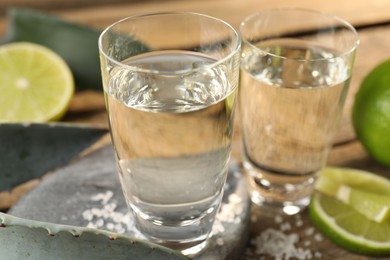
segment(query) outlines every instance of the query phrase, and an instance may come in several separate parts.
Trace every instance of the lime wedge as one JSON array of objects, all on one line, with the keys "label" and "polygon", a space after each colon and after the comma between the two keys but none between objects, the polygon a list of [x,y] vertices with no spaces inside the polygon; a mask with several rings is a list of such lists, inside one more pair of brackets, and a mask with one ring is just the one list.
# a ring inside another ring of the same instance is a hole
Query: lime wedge
[{"label": "lime wedge", "polygon": [[[320,175],[316,183],[315,189],[327,195],[338,199],[351,207],[369,219],[381,223],[390,220],[390,196],[387,195],[377,194],[373,192],[369,192],[361,189],[367,188],[365,186],[360,187],[361,183],[358,178],[362,178],[366,181],[371,180],[369,189],[375,186],[376,181],[382,181],[380,182],[381,187],[388,183],[387,179],[380,177],[378,179],[376,175],[368,173],[363,173],[360,171],[352,171],[349,169],[345,171],[349,172],[343,176],[335,175],[339,178],[331,175],[337,171],[340,175],[343,169],[336,169],[334,168],[330,169],[325,169],[324,173]],[[359,189],[355,188],[344,184],[345,181],[361,188]],[[352,179],[346,179],[343,183],[343,178],[348,177]],[[371,174],[373,179],[375,180],[370,179]],[[390,185],[389,187],[386,189],[390,189]],[[355,176],[348,176],[353,175]]]},{"label": "lime wedge", "polygon": [[335,198],[316,192],[313,196],[309,207],[309,211],[312,223],[332,241],[336,244],[346,249],[354,252],[372,255],[385,255],[390,254],[390,222],[378,223],[367,218],[352,208],[345,204]]},{"label": "lime wedge", "polygon": [[74,85],[72,73],[67,65],[62,58],[48,48],[32,43],[23,42],[19,43],[13,43],[0,46],[0,89],[2,94],[0,96],[0,122],[42,122],[58,120],[64,115],[69,105],[74,92]]}]

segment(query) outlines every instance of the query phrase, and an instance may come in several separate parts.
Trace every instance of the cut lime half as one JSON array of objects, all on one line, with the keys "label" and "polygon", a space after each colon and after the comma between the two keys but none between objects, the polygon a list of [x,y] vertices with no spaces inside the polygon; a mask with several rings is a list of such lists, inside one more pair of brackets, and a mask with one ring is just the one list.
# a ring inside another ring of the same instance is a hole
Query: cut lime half
[{"label": "cut lime half", "polygon": [[390,222],[380,223],[370,220],[352,208],[332,197],[316,192],[312,197],[311,203],[309,207],[309,211],[312,222],[332,241],[336,244],[344,248],[354,252],[372,255],[385,255],[390,254]]},{"label": "cut lime half", "polygon": [[22,42],[20,43],[13,43],[0,46],[0,122],[44,122],[58,120],[65,114],[69,105],[74,92],[74,83],[72,74],[68,66],[59,55],[47,48],[33,43]]}]

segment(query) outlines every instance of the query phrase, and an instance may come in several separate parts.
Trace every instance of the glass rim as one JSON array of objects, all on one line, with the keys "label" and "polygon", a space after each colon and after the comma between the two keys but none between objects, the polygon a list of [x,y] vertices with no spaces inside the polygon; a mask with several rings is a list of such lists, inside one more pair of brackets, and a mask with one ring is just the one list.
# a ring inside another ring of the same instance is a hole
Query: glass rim
[{"label": "glass rim", "polygon": [[316,61],[331,60],[337,57],[322,58],[314,59],[294,59],[286,57],[285,56],[276,54],[260,48],[254,45],[247,40],[243,35],[243,29],[247,22],[251,20],[256,17],[260,17],[260,15],[267,13],[279,13],[289,11],[296,11],[306,13],[316,14],[325,17],[329,18],[339,23],[340,26],[344,26],[341,28],[349,29],[349,30],[355,38],[351,47],[344,51],[340,52],[340,57],[349,55],[356,51],[360,43],[360,40],[357,31],[352,24],[341,18],[335,15],[328,14],[328,13],[312,9],[302,8],[274,8],[253,13],[249,15],[240,23],[239,30],[241,37],[242,41],[249,45],[251,48],[258,49],[268,54],[268,55],[282,59],[290,60],[303,61]]},{"label": "glass rim", "polygon": [[237,42],[232,50],[224,57],[213,62],[208,64],[204,64],[199,67],[190,69],[174,70],[173,73],[179,75],[206,69],[209,68],[214,68],[230,59],[238,53],[240,52],[242,42],[240,33],[231,25],[225,21],[219,18],[204,14],[195,12],[178,11],[178,12],[172,11],[174,12],[162,12],[148,13],[138,14],[126,17],[119,20],[113,23],[104,29],[101,33],[98,39],[98,46],[100,54],[104,56],[108,60],[113,63],[117,66],[127,67],[133,71],[154,74],[164,74],[164,72],[158,70],[139,68],[139,67],[126,64],[111,57],[103,50],[103,43],[102,43],[104,35],[105,35],[116,26],[120,24],[131,20],[135,20],[141,18],[157,16],[166,15],[188,15],[196,17],[200,17],[209,19],[224,25],[232,32],[232,38],[236,39]]}]

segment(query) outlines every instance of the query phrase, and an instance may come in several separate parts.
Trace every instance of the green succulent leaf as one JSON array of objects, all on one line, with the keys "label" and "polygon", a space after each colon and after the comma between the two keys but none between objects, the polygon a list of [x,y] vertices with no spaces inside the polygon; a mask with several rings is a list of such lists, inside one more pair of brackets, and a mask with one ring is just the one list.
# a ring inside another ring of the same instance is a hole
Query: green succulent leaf
[{"label": "green succulent leaf", "polygon": [[101,137],[109,131],[105,128],[97,128],[84,125],[78,125],[66,123],[57,123],[41,124],[37,123],[29,124],[19,124],[5,123],[0,125],[0,191],[12,189],[14,186],[35,178],[38,178],[49,171],[68,162],[82,151],[94,143]]},{"label": "green succulent leaf", "polygon": [[98,259],[125,259],[129,260],[136,259],[163,260],[188,259],[175,251],[144,241],[106,231],[80,227],[61,225],[30,220],[15,217],[4,213],[0,213],[0,250],[2,259]]}]

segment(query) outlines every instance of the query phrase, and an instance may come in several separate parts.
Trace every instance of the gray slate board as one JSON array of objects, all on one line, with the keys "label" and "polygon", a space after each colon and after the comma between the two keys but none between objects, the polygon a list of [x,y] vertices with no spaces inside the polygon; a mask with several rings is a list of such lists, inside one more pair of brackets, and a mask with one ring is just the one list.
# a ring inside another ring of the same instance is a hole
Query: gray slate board
[{"label": "gray slate board", "polygon": [[[135,237],[140,237],[134,227],[131,215],[128,211],[120,186],[119,179],[116,172],[116,165],[112,146],[107,146],[86,157],[65,167],[58,170],[43,180],[41,184],[20,200],[8,213],[15,216],[36,220],[68,225],[87,226],[125,234]],[[246,189],[246,182],[238,167],[232,162],[229,168],[229,173],[222,205],[213,228],[213,234],[207,247],[202,253],[194,258],[199,260],[218,259],[239,259],[244,253],[247,236],[247,229],[250,212],[250,202]]]}]

